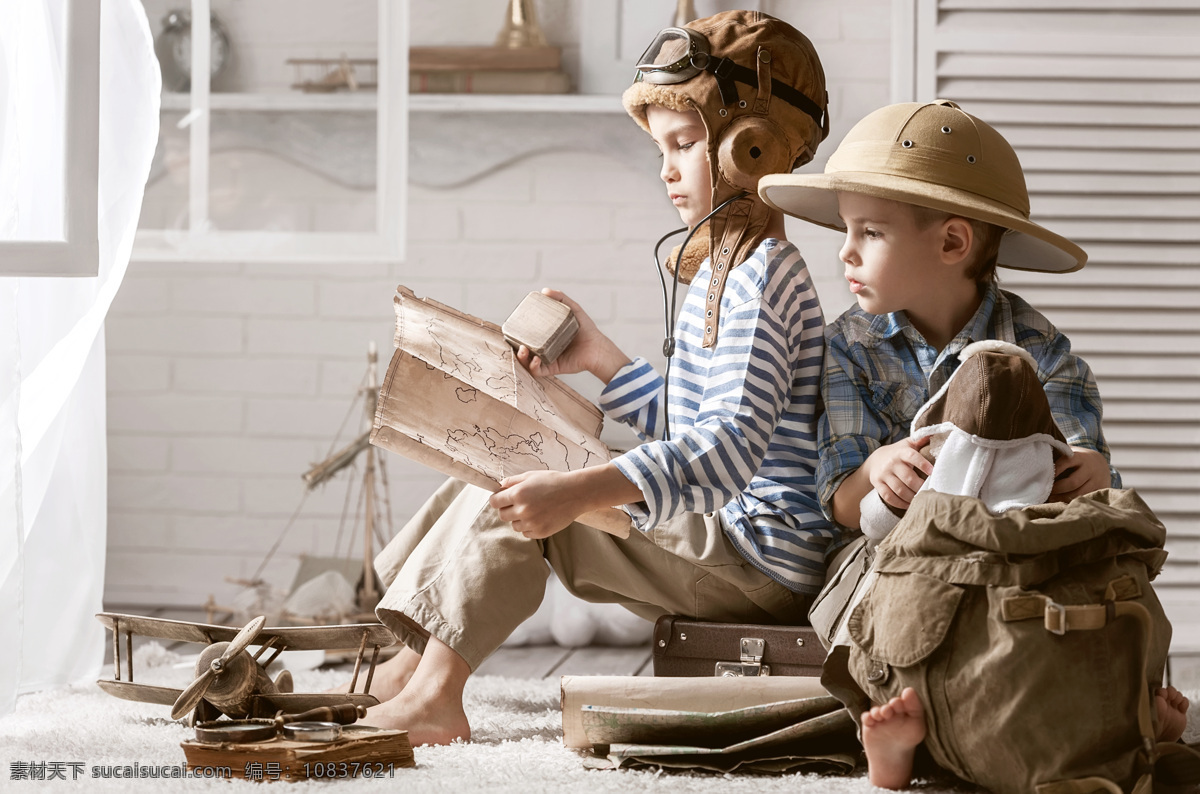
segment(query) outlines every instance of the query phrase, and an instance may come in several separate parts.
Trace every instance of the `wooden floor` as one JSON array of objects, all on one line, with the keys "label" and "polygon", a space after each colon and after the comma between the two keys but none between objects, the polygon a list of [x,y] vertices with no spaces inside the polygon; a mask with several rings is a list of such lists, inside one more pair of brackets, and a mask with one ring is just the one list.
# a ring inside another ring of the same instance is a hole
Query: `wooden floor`
[{"label": "wooden floor", "polygon": [[[647,644],[636,647],[618,647],[596,646],[573,649],[556,646],[534,646],[502,647],[482,664],[476,674],[523,678],[540,678],[565,675],[652,675],[650,637]],[[207,618],[203,609],[160,608],[150,609],[143,606],[107,605],[105,611],[148,616],[172,620],[206,622]],[[167,650],[183,653],[198,653],[200,649],[195,643],[164,643]],[[134,636],[133,641],[134,650],[151,641],[164,642],[156,639]],[[112,665],[112,647],[110,638],[106,645],[105,665]]]},{"label": "wooden floor", "polygon": [[651,647],[648,643],[639,647],[614,647],[594,646],[572,649],[550,646],[503,647],[485,661],[476,674],[526,678],[568,675],[652,675]]},{"label": "wooden floor", "polygon": [[[541,678],[565,675],[652,675],[651,647],[648,638],[646,646],[630,647],[595,646],[573,649],[556,646],[535,646],[503,647],[481,665],[476,674],[523,678]],[[1200,649],[1189,645],[1176,645],[1168,662],[1168,682],[1183,690],[1200,690]],[[203,609],[155,608],[110,605],[105,611],[144,615],[167,619],[206,622]],[[199,646],[188,643],[167,644],[167,649],[183,653],[197,653]],[[112,665],[111,639],[106,645],[105,665]],[[154,639],[133,637],[134,649]]]}]

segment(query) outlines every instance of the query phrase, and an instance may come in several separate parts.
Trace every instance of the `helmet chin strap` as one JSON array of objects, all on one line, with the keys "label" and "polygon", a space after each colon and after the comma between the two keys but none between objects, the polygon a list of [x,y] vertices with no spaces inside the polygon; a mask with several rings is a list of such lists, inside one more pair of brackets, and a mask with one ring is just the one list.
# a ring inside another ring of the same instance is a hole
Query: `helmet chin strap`
[{"label": "helmet chin strap", "polygon": [[692,238],[713,216],[733,203],[748,196],[747,192],[742,192],[725,200],[690,228],[684,227],[671,231],[659,239],[654,249],[654,258],[656,270],[659,276],[663,294],[665,325],[666,334],[663,345],[663,354],[667,358],[663,394],[663,438],[670,441],[670,434],[668,408],[668,395],[671,361],[675,350],[674,321],[676,315],[677,293],[680,267],[678,262],[672,271],[672,284],[669,299],[659,255],[660,248],[666,240],[685,231],[689,232],[680,248],[682,256]]}]

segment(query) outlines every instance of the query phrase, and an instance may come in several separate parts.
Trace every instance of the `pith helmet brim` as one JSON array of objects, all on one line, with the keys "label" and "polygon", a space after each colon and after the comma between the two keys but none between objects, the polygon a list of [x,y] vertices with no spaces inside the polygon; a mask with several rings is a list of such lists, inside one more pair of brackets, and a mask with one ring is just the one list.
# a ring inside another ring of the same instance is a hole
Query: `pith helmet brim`
[{"label": "pith helmet brim", "polygon": [[1049,272],[1071,272],[1084,266],[1088,257],[1076,244],[1030,220],[1030,204],[1022,167],[1014,149],[995,128],[945,99],[927,103],[900,103],[875,110],[853,127],[827,162],[824,174],[771,174],[759,181],[759,195],[769,206],[818,225],[844,231],[845,226],[838,214],[837,192],[848,192],[917,205],[996,225],[1009,230],[1002,238],[996,264],[1013,269]]},{"label": "pith helmet brim", "polygon": [[834,230],[846,231],[838,212],[837,191],[845,191],[913,204],[995,224],[1009,230],[1002,238],[997,265],[1019,270],[1066,273],[1080,269],[1086,264],[1087,255],[1078,245],[1000,205],[974,194],[913,179],[865,172],[840,172],[832,174],[782,174],[765,176],[759,183],[759,195],[768,205],[785,213]]}]

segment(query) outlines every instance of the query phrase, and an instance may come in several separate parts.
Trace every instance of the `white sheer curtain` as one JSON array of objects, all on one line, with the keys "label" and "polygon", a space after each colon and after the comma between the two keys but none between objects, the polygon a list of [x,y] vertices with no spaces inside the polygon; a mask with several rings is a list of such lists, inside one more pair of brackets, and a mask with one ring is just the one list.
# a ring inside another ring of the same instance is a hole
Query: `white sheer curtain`
[{"label": "white sheer curtain", "polygon": [[[139,0],[102,0],[100,67],[99,275],[95,278],[0,278],[0,716],[12,710],[17,694],[95,676],[102,662],[104,631],[92,615],[101,609],[106,546],[107,478],[103,321],[128,264],[147,175],[158,137],[160,77],[145,12]],[[63,182],[60,168],[35,166],[61,158],[62,137],[43,127],[63,101],[64,0],[0,0],[0,258],[6,239],[44,239],[46,215],[61,212]]]}]

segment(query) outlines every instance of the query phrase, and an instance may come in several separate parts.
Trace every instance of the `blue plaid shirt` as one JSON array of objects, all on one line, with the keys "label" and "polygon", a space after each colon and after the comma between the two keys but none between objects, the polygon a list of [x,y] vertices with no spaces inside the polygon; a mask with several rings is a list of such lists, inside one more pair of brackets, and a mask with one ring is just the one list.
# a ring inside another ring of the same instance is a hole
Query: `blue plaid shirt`
[{"label": "blue plaid shirt", "polygon": [[[1069,444],[1110,454],[1101,429],[1102,405],[1096,382],[1087,363],[1070,352],[1070,342],[1045,317],[1018,296],[999,289],[993,281],[974,316],[941,352],[929,345],[902,312],[875,316],[854,305],[825,329],[826,348],[821,387],[825,411],[819,425],[818,496],[826,516],[832,521],[832,497],[845,477],[857,470],[875,449],[907,437],[917,410],[943,385],[959,365],[958,353],[971,342],[993,339],[1014,343],[1032,353],[1054,418]],[[1121,487],[1120,475],[1110,468],[1113,487]]]}]

